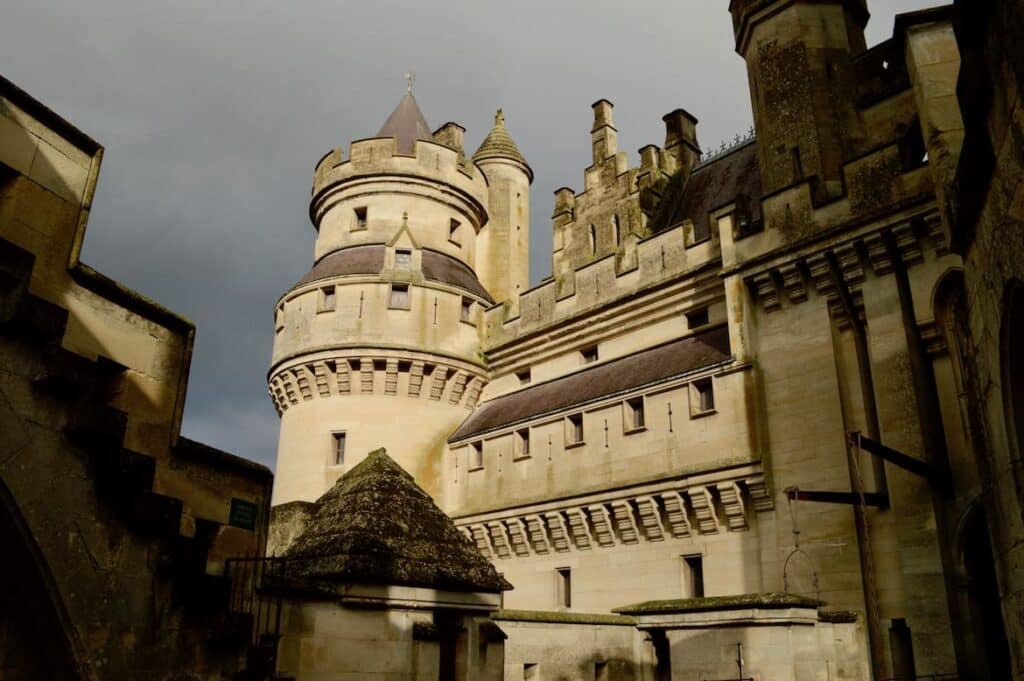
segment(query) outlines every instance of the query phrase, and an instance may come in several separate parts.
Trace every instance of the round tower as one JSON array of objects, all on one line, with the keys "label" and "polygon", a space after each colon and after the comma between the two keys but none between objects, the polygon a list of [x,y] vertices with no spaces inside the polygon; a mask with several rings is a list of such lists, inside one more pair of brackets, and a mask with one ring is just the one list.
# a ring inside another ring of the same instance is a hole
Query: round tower
[{"label": "round tower", "polygon": [[341,149],[330,151],[316,166],[309,214],[317,233],[314,268],[277,301],[273,358],[268,376],[269,392],[281,416],[281,424],[273,504],[316,499],[370,451],[382,447],[432,495],[440,489],[441,458],[446,438],[473,407],[486,378],[476,327],[493,298],[475,275],[478,235],[487,221],[488,184],[480,169],[463,159],[461,150],[435,142],[412,93],[405,95],[375,138],[353,141],[346,156]]},{"label": "round tower", "polygon": [[511,301],[514,306],[518,303],[518,295],[529,288],[529,190],[534,176],[531,169],[506,129],[502,110],[498,108],[492,129],[474,154],[473,159],[486,175],[489,184],[488,201],[489,221],[478,237],[478,254],[477,271],[484,285],[497,302]]}]

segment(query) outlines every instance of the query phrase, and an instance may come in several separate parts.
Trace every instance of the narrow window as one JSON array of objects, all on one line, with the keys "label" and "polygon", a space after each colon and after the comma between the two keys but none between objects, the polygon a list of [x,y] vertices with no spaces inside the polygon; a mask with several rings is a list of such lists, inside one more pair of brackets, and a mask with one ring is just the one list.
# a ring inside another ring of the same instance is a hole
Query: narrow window
[{"label": "narrow window", "polygon": [[687,320],[688,329],[694,329],[708,324],[709,320],[708,308],[706,307],[696,309],[684,313]]},{"label": "narrow window", "polygon": [[585,348],[580,351],[584,365],[598,361],[598,348],[596,345]]},{"label": "narrow window", "polygon": [[516,431],[515,436],[515,440],[516,454],[517,458],[524,458],[530,456],[530,433],[528,428]]},{"label": "narrow window", "polygon": [[405,284],[400,284],[392,283],[390,293],[389,307],[397,309],[410,309],[410,305],[409,286]]},{"label": "narrow window", "polygon": [[343,465],[345,460],[346,434],[345,432],[336,432],[332,434],[332,444],[333,464],[337,466]]},{"label": "narrow window", "polygon": [[715,405],[712,379],[707,378],[696,381],[691,384],[693,388],[691,395],[693,410],[694,414],[701,414],[713,411],[715,409]]},{"label": "narrow window", "polygon": [[626,401],[627,408],[628,426],[628,430],[637,430],[645,427],[644,401],[643,397],[638,397]]},{"label": "narrow window", "polygon": [[617,248],[620,244],[621,240],[620,227],[619,219],[617,215],[612,216],[612,222],[614,243]]},{"label": "narrow window", "polygon": [[275,332],[279,332],[278,333],[284,329],[284,305],[282,304],[277,307],[275,314]]},{"label": "narrow window", "polygon": [[571,446],[584,443],[583,414],[574,414],[567,417],[566,422],[566,434],[567,444]]},{"label": "narrow window", "polygon": [[463,297],[461,301],[460,320],[464,322],[471,322],[473,303],[471,299]]},{"label": "narrow window", "polygon": [[364,205],[363,207],[358,207],[354,209],[354,221],[352,230],[355,231],[367,229],[367,209]]},{"label": "narrow window", "polygon": [[589,243],[591,255],[596,255],[597,251],[596,232],[596,228],[592,223],[589,227]]},{"label": "narrow window", "polygon": [[539,665],[536,663],[524,663],[523,668],[523,681],[539,681],[540,678],[539,673]]},{"label": "narrow window", "polygon": [[698,554],[696,555],[682,556],[683,566],[683,598],[700,598],[704,597],[704,586],[703,565],[702,556]]},{"label": "narrow window", "polygon": [[594,663],[594,677],[595,681],[609,681],[608,663],[604,661],[600,661]]},{"label": "narrow window", "polygon": [[321,289],[321,299],[320,312],[334,311],[336,307],[336,291],[334,286],[329,286]]},{"label": "narrow window", "polygon": [[470,443],[470,457],[469,468],[472,470],[481,469],[484,467],[483,458],[483,445],[482,441]]},{"label": "narrow window", "polygon": [[520,386],[524,386],[530,384],[532,380],[531,374],[531,370],[529,368],[516,372],[516,374]]},{"label": "narrow window", "polygon": [[557,580],[557,601],[558,607],[568,609],[572,607],[571,589],[572,585],[571,580],[571,568],[556,568]]},{"label": "narrow window", "polygon": [[411,250],[405,249],[397,249],[395,252],[395,269],[409,269],[411,266],[411,262],[412,254]]},{"label": "narrow window", "polygon": [[804,174],[799,146],[791,149],[791,161],[792,159],[794,177],[797,179],[803,178]]},{"label": "narrow window", "polygon": [[450,241],[456,244],[460,244],[459,235],[459,228],[461,224],[458,220],[454,219],[450,219],[449,226],[449,241]]}]

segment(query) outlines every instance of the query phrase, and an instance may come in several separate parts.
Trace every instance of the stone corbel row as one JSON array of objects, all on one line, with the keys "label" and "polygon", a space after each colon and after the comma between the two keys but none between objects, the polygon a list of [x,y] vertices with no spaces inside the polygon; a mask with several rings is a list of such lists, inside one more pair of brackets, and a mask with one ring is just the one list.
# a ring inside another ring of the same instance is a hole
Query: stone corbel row
[{"label": "stone corbel row", "polygon": [[763,475],[748,478],[661,492],[608,502],[577,506],[523,516],[462,525],[460,529],[485,556],[505,559],[581,551],[650,542],[730,531],[748,530],[750,513],[770,511],[775,506]]},{"label": "stone corbel row", "polygon": [[[756,298],[767,311],[780,310],[784,296],[793,305],[806,301],[811,290],[830,299],[833,316],[841,320],[846,315],[838,303],[830,265],[825,253],[815,253],[752,275],[746,280]],[[892,263],[881,231],[830,249],[835,255],[844,280],[856,298],[859,294],[858,288],[865,278],[865,263],[880,277],[892,272]],[[939,214],[933,211],[917,220],[905,222],[889,228],[892,232],[904,263],[909,267],[923,262],[925,250],[932,248],[939,257],[949,252],[949,247]]]},{"label": "stone corbel row", "polygon": [[[269,381],[268,392],[279,414],[291,407],[317,398],[356,394],[374,394],[377,374],[384,374],[382,395],[398,395],[400,360],[394,357],[380,358],[367,357],[355,358],[344,357],[333,360],[317,360],[278,371]],[[411,359],[408,363],[408,384],[403,393],[411,397],[441,401],[473,410],[487,381],[481,376],[459,368],[437,363],[429,376],[424,373],[427,362]]]}]

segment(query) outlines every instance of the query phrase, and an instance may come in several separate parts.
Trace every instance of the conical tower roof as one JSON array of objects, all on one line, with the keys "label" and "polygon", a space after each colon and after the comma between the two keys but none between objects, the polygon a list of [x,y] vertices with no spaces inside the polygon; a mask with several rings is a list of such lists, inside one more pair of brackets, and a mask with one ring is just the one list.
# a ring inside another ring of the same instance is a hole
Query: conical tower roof
[{"label": "conical tower roof", "polygon": [[293,578],[335,582],[416,586],[446,590],[496,592],[511,588],[473,543],[458,530],[453,522],[394,460],[379,448],[340,478],[334,486],[318,499],[304,531],[286,551],[288,575]]},{"label": "conical tower roof", "polygon": [[498,109],[495,116],[494,126],[473,155],[473,161],[479,161],[491,158],[503,158],[516,160],[529,168],[525,158],[505,128],[504,121],[504,115],[501,109]]},{"label": "conical tower roof", "polygon": [[410,155],[414,153],[416,140],[432,140],[431,131],[416,101],[411,92],[407,92],[385,122],[376,136],[381,137],[393,137],[397,139],[398,153]]}]

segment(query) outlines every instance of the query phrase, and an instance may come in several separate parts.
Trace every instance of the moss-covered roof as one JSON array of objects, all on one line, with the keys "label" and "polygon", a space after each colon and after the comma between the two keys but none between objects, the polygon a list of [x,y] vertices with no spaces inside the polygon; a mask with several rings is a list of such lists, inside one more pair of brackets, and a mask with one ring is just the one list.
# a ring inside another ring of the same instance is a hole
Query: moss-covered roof
[{"label": "moss-covered roof", "polygon": [[627,616],[601,613],[580,613],[560,611],[518,610],[508,610],[502,609],[491,614],[491,620],[503,621],[570,624],[632,626],[636,624],[635,619]]},{"label": "moss-covered roof", "polygon": [[400,585],[459,591],[498,592],[512,588],[470,540],[459,532],[450,518],[439,509],[428,494],[382,448],[369,454],[366,459],[342,476],[334,486],[318,499],[304,531],[285,552],[287,576],[292,579],[325,582]]},{"label": "moss-covered roof", "polygon": [[528,167],[526,160],[507,131],[504,124],[504,116],[500,108],[495,115],[494,126],[473,155],[473,161],[479,161],[490,158],[506,158],[515,160]]},{"label": "moss-covered roof", "polygon": [[822,604],[818,600],[794,594],[777,593],[761,593],[725,596],[649,601],[613,609],[613,612],[628,615],[649,615],[732,610],[755,608],[762,609],[778,609],[796,607],[817,608]]}]

